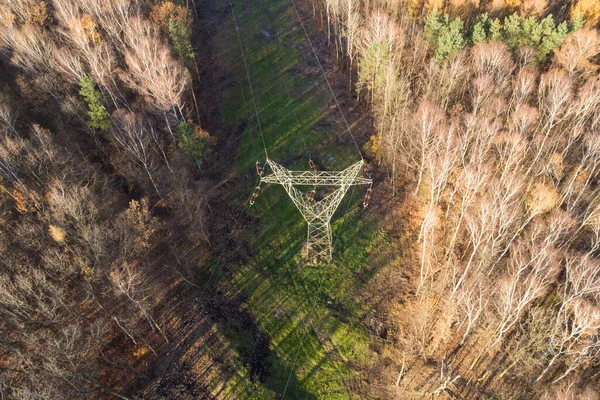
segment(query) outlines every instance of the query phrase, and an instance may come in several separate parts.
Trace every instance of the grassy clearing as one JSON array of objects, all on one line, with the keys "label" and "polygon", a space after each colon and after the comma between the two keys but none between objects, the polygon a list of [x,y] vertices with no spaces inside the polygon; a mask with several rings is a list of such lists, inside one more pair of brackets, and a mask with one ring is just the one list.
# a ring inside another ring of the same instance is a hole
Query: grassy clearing
[{"label": "grassy clearing", "polygon": [[[313,398],[344,399],[353,397],[349,385],[360,378],[359,369],[369,363],[368,335],[360,323],[360,317],[367,311],[356,295],[368,280],[374,268],[368,254],[386,246],[389,240],[372,219],[362,217],[363,211],[359,205],[362,189],[351,189],[334,217],[333,232],[335,243],[334,265],[318,268],[305,266],[299,254],[306,236],[306,223],[280,186],[263,187],[263,193],[249,213],[258,218],[258,225],[242,233],[254,252],[251,261],[238,268],[233,279],[217,281],[219,288],[231,298],[243,296],[249,312],[254,316],[260,329],[268,334],[271,340],[270,375],[263,384],[251,378],[247,367],[240,361],[239,350],[253,350],[255,343],[232,323],[219,328],[232,344],[234,376],[220,387],[219,396],[233,398],[263,399],[278,398],[287,386],[286,398]],[[234,0],[235,12],[269,156],[293,168],[308,169],[307,160],[311,155],[323,169],[344,168],[357,161],[355,149],[348,147],[328,147],[325,140],[332,134],[317,125],[326,115],[332,100],[321,76],[308,78],[294,72],[305,63],[294,45],[305,41],[301,28],[292,29],[297,19],[287,0],[259,0],[246,4],[241,0]],[[264,162],[264,152],[232,18],[219,33],[223,54],[236,76],[238,85],[226,94],[222,113],[225,123],[235,127],[246,123],[235,167],[237,173],[253,176],[231,194],[231,200],[241,204],[246,200],[255,181],[254,164],[258,158]]]}]

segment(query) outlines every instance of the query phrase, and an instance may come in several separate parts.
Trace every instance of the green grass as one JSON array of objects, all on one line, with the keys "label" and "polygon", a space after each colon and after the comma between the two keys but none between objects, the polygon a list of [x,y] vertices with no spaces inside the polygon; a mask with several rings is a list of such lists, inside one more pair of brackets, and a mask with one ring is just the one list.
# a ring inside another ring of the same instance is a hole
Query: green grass
[{"label": "green grass", "polygon": [[[360,380],[359,369],[369,364],[369,338],[359,319],[368,311],[357,296],[375,270],[369,254],[387,248],[388,238],[373,220],[364,217],[359,203],[363,189],[350,190],[334,216],[333,233],[335,243],[334,264],[320,267],[306,267],[300,255],[306,236],[305,222],[282,188],[276,185],[263,186],[263,192],[249,212],[259,222],[242,233],[253,252],[250,262],[237,267],[234,277],[226,280],[218,267],[215,282],[228,297],[244,296],[248,310],[271,341],[271,373],[264,384],[250,378],[248,369],[239,358],[239,349],[253,348],[254,340],[235,327],[235,322],[220,327],[222,334],[230,341],[235,373],[217,395],[234,399],[274,399],[279,397],[287,386],[286,399],[324,398],[331,399],[352,399],[351,382]],[[289,22],[297,19],[287,0],[258,0],[245,4],[240,0],[234,0],[236,16],[269,157],[297,169],[308,169],[308,159],[311,155],[323,169],[343,169],[357,161],[356,148],[327,145],[329,136],[348,133],[327,131],[317,125],[331,110],[331,96],[321,76],[311,76],[312,81],[294,72],[294,68],[304,62],[294,45],[306,41],[301,29],[292,30]],[[223,48],[219,50],[227,59],[238,84],[226,93],[222,113],[225,123],[235,128],[247,121],[235,165],[235,172],[254,176],[230,193],[230,200],[243,206],[255,182],[254,165],[257,159],[264,163],[264,151],[234,27],[230,17],[219,33]],[[262,28],[272,35],[269,39],[260,32]]]}]

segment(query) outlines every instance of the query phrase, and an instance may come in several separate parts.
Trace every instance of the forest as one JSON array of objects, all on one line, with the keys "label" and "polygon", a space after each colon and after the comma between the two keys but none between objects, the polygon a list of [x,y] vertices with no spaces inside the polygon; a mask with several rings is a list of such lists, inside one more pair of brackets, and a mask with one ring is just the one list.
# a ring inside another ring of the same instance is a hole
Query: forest
[{"label": "forest", "polygon": [[[292,399],[600,399],[600,4],[594,0],[553,1],[545,0],[230,0],[13,0],[0,2],[0,399],[201,399],[205,398]],[[286,167],[301,169],[341,170],[357,160],[353,133],[374,177],[373,198],[365,209],[352,189],[333,218],[333,263],[314,267],[302,256],[307,226],[284,192],[270,187],[248,203],[257,179],[255,161],[265,162],[263,151]]]}]

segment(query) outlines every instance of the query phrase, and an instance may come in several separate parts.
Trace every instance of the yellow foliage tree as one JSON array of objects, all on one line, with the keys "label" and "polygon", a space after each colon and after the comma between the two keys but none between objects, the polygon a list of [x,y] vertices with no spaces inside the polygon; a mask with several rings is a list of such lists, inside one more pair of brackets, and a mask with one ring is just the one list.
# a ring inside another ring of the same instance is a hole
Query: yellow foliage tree
[{"label": "yellow foliage tree", "polygon": [[531,217],[533,217],[544,213],[554,208],[558,201],[558,192],[554,187],[544,183],[536,183],[533,187],[528,196],[526,205]]},{"label": "yellow foliage tree", "polygon": [[381,151],[381,138],[377,135],[372,135],[369,140],[369,141],[366,146],[366,149],[368,152],[373,158],[380,159],[382,154]]},{"label": "yellow foliage tree", "polygon": [[588,25],[594,25],[600,22],[600,2],[597,0],[578,0],[571,9],[571,15],[573,18],[578,15],[582,15]]},{"label": "yellow foliage tree", "polygon": [[169,32],[169,24],[171,20],[173,20],[182,26],[191,26],[191,18],[189,14],[188,9],[182,6],[176,5],[173,2],[167,1],[160,4],[157,4],[153,6],[149,16],[150,19],[162,32]]},{"label": "yellow foliage tree", "polygon": [[82,17],[80,21],[81,26],[89,42],[96,44],[100,43],[101,39],[100,34],[98,30],[98,25],[95,18],[91,14],[85,13]]},{"label": "yellow foliage tree", "polygon": [[27,10],[26,22],[30,24],[36,24],[34,25],[44,26],[47,20],[48,16],[46,5],[46,2],[42,1],[35,1],[30,3]]},{"label": "yellow foliage tree", "polygon": [[64,241],[66,234],[64,230],[57,226],[51,224],[50,226],[49,224],[49,233],[50,235],[55,241],[60,243]]},{"label": "yellow foliage tree", "polygon": [[15,201],[15,206],[17,210],[21,213],[35,212],[37,210],[41,208],[42,199],[40,195],[34,190],[28,190],[25,186],[21,184],[17,184],[15,188],[12,191],[12,196]]},{"label": "yellow foliage tree", "polygon": [[134,247],[136,251],[143,251],[150,248],[150,240],[152,236],[158,228],[159,223],[158,219],[152,216],[150,210],[148,198],[144,197],[140,201],[132,200],[130,202],[129,207],[125,212],[125,216],[128,222],[130,228],[133,232],[135,236],[134,243]]}]

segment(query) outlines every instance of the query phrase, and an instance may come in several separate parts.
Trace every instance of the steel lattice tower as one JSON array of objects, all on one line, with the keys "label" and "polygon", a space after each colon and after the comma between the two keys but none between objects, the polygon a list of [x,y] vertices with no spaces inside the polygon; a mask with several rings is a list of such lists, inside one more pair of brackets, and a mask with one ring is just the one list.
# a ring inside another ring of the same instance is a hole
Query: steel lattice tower
[{"label": "steel lattice tower", "polygon": [[[332,237],[330,221],[333,215],[351,185],[372,185],[372,179],[359,176],[364,163],[363,159],[342,171],[292,171],[267,158],[267,164],[273,173],[262,177],[261,182],[273,183],[282,185],[308,224],[307,247],[307,253],[309,260],[319,260],[324,259],[329,263],[332,259]],[[306,194],[299,190],[294,186],[329,186],[337,188],[320,200],[315,202]]]}]

